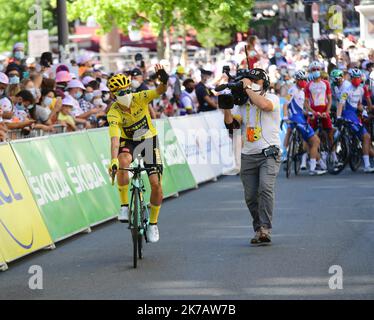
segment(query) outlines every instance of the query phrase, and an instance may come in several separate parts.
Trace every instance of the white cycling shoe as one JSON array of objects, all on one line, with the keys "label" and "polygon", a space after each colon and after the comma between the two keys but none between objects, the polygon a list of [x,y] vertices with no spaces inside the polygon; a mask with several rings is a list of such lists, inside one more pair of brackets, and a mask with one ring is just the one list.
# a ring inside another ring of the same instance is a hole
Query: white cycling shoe
[{"label": "white cycling shoe", "polygon": [[118,218],[118,220],[122,223],[127,223],[128,221],[128,214],[129,208],[127,207],[121,207],[120,212]]},{"label": "white cycling shoe", "polygon": [[147,231],[147,240],[151,243],[155,243],[159,241],[159,230],[157,225],[149,225]]},{"label": "white cycling shoe", "polygon": [[318,176],[326,174],[328,172],[325,170],[310,170],[309,173],[310,176]]},{"label": "white cycling shoe", "polygon": [[366,167],[365,169],[364,167],[364,172],[367,173],[373,173],[374,172],[374,168],[372,167]]}]

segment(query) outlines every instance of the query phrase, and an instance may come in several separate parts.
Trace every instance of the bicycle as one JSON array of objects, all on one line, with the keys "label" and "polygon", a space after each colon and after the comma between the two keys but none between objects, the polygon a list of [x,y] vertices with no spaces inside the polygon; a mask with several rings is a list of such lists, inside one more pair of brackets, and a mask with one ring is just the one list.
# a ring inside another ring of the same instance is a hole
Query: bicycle
[{"label": "bicycle", "polygon": [[145,168],[141,166],[140,157],[139,155],[137,159],[138,163],[134,168],[115,168],[112,172],[112,185],[114,185],[114,181],[118,170],[131,172],[133,176],[131,180],[131,187],[130,191],[131,193],[129,209],[129,225],[128,229],[132,232],[133,248],[133,267],[137,269],[138,259],[143,259],[143,242],[148,243],[147,235],[147,231],[149,224],[149,211],[146,203],[144,199],[144,194],[146,190],[144,184],[144,182],[141,176],[143,172],[149,172],[155,170],[153,167]]},{"label": "bicycle", "polygon": [[318,136],[319,136],[320,140],[320,154],[323,160],[324,161],[330,157],[331,155],[331,150],[333,150],[331,147],[330,142],[327,131],[323,128],[322,120],[322,116],[317,116],[317,128],[315,131]]},{"label": "bicycle", "polygon": [[[296,177],[300,173],[301,161],[302,154],[304,153],[303,146],[303,140],[301,135],[297,128],[298,123],[288,120],[287,123],[295,125],[291,132],[288,143],[287,151],[286,168],[286,177],[290,179],[292,168],[292,161],[294,164],[294,170]],[[283,127],[284,121],[282,120],[281,124],[281,128]]]},{"label": "bicycle", "polygon": [[334,137],[334,146],[338,160],[338,166],[334,161],[330,155],[328,159],[328,171],[332,174],[336,175],[343,171],[348,163],[352,171],[357,171],[361,165],[362,153],[362,143],[360,139],[356,136],[348,124],[352,124],[353,122],[344,119],[342,124],[337,132]]}]

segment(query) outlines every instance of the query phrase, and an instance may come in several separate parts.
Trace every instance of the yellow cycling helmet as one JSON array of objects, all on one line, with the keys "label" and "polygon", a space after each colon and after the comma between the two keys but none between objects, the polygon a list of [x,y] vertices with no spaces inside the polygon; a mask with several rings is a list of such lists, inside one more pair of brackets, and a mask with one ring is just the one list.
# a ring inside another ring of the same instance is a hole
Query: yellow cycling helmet
[{"label": "yellow cycling helmet", "polygon": [[111,92],[114,93],[120,90],[128,88],[131,84],[131,82],[129,78],[126,75],[122,74],[117,74],[113,76],[108,80],[108,86]]}]

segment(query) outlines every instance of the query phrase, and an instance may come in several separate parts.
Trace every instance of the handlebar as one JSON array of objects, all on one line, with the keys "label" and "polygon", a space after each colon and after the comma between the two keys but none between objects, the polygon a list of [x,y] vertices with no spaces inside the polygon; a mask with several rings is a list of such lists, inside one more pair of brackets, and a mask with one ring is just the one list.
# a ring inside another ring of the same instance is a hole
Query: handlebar
[{"label": "handlebar", "polygon": [[122,171],[126,171],[130,172],[135,173],[150,172],[158,168],[156,167],[144,168],[140,167],[136,167],[134,168],[120,168],[117,170]]},{"label": "handlebar", "polygon": [[291,120],[287,119],[289,120],[281,120],[280,128],[283,129],[283,127],[284,123],[291,124],[296,124],[298,123]]}]

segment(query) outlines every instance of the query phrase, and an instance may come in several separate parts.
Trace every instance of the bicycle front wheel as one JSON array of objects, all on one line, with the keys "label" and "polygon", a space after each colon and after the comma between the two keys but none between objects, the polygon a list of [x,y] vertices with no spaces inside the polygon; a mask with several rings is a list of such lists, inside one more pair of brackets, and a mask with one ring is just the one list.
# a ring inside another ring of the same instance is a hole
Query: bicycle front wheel
[{"label": "bicycle front wheel", "polygon": [[288,147],[287,152],[286,169],[286,177],[289,178],[290,178],[291,174],[293,157],[294,155],[294,143],[293,134],[290,138],[289,146]]},{"label": "bicycle front wheel", "polygon": [[302,138],[299,133],[298,133],[294,140],[295,140],[294,155],[294,171],[296,176],[299,175],[301,167],[301,159],[303,152],[303,145]]},{"label": "bicycle front wheel", "polygon": [[137,264],[139,248],[139,237],[141,237],[140,233],[139,232],[139,221],[141,206],[139,200],[140,202],[139,190],[135,188],[134,187],[133,194],[133,207],[132,205],[133,211],[131,216],[132,220],[132,228],[131,228],[133,243],[133,264],[134,268],[137,268]]},{"label": "bicycle front wheel", "polygon": [[340,133],[339,137],[335,140],[333,147],[333,151],[334,149],[337,157],[337,159],[333,159],[332,153],[329,154],[327,164],[329,173],[335,175],[336,175],[343,171],[347,164],[349,156],[349,143],[345,136],[341,134]]},{"label": "bicycle front wheel", "polygon": [[351,144],[349,164],[352,171],[355,172],[360,168],[362,161],[362,152],[361,141],[357,138],[354,135],[351,139]]}]

